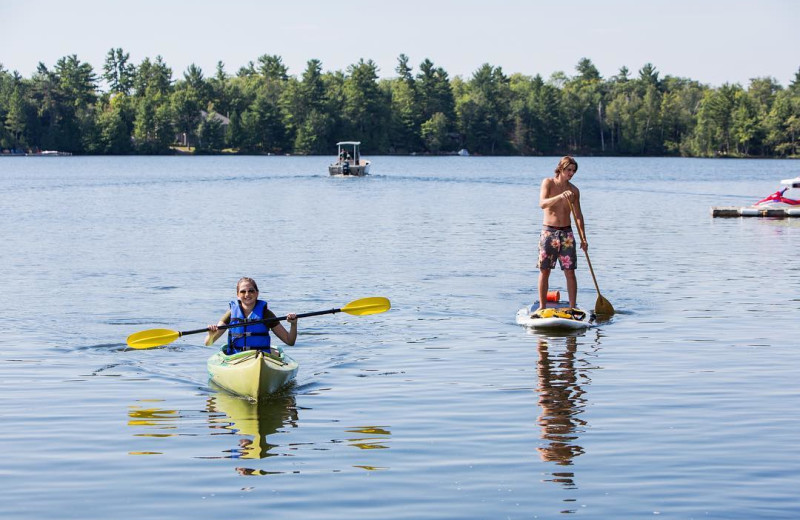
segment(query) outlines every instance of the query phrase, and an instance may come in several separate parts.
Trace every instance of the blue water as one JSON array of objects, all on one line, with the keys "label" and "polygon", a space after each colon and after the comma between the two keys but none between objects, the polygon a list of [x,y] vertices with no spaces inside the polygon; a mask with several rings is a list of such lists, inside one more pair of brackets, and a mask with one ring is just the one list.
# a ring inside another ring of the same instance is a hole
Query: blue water
[{"label": "blue water", "polygon": [[[513,323],[516,310],[534,299],[536,245],[541,219],[537,186],[554,168],[558,158],[373,157],[373,175],[366,178],[328,178],[325,157],[0,158],[1,283],[0,288],[0,379],[2,518],[215,518],[230,517],[431,519],[550,518],[573,514],[589,518],[798,518],[800,395],[798,331],[800,272],[796,259],[800,220],[711,218],[710,206],[747,205],[777,189],[778,180],[798,175],[797,161],[580,158],[575,182],[581,190],[591,259],[602,294],[618,311],[612,321],[579,334],[532,334]],[[164,348],[135,351],[124,346],[127,335],[148,328],[196,329],[218,320],[241,275],[253,276],[277,314],[329,309],[366,296],[387,296],[393,310],[374,316],[329,315],[301,320],[298,345],[286,348],[301,365],[296,384],[270,402],[254,406],[208,387],[202,335],[187,336]],[[592,307],[597,295],[583,257],[579,256],[579,306]],[[553,272],[550,288],[566,292],[560,272]]]}]

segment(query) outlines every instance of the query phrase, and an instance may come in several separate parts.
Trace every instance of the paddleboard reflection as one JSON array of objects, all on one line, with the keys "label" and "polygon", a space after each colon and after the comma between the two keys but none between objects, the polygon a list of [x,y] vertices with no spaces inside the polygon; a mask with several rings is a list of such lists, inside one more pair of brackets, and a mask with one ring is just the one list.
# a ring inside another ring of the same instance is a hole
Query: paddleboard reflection
[{"label": "paddleboard reflection", "polygon": [[[586,421],[579,417],[587,406],[582,383],[589,383],[588,375],[578,366],[586,366],[576,358],[577,350],[577,338],[573,336],[563,338],[539,339],[538,344],[539,358],[537,364],[539,405],[542,410],[538,420],[544,444],[537,448],[542,460],[555,463],[560,466],[571,466],[574,458],[584,453],[584,449],[578,444],[580,435],[586,429]],[[574,474],[569,471],[553,472],[553,481],[569,486],[574,486]]]}]

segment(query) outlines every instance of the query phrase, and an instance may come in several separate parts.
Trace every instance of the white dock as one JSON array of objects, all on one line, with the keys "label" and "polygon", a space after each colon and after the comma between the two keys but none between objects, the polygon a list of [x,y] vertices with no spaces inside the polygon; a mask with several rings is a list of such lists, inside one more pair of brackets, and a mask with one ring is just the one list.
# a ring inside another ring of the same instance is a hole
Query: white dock
[{"label": "white dock", "polygon": [[780,208],[764,209],[749,207],[711,207],[712,217],[766,217],[779,218],[800,217],[800,207],[794,208]]}]

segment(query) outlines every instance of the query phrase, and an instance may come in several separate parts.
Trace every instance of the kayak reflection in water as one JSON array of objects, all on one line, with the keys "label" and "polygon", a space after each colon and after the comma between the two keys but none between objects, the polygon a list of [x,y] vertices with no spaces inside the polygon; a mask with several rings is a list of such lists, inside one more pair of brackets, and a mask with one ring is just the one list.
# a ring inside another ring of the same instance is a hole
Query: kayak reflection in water
[{"label": "kayak reflection in water", "polygon": [[276,317],[275,313],[268,309],[267,302],[258,298],[259,293],[256,281],[248,277],[243,277],[237,282],[236,291],[236,298],[229,303],[229,309],[216,325],[210,325],[204,344],[210,347],[225,331],[218,328],[224,325],[242,323],[242,327],[235,327],[228,329],[228,344],[224,352],[228,355],[247,350],[259,350],[270,352],[270,330],[285,344],[291,346],[295,344],[297,336],[297,318],[296,313],[287,313],[287,320],[291,326],[288,331],[278,320],[273,324],[255,323],[248,326],[247,321],[257,321]]},{"label": "kayak reflection in water", "polygon": [[295,397],[290,393],[277,394],[268,399],[255,402],[240,398],[222,390],[209,397],[207,405],[209,427],[214,431],[213,435],[230,434],[229,448],[224,451],[226,458],[258,460],[283,454],[289,449],[288,442],[281,442],[281,432],[296,428],[299,419]]}]

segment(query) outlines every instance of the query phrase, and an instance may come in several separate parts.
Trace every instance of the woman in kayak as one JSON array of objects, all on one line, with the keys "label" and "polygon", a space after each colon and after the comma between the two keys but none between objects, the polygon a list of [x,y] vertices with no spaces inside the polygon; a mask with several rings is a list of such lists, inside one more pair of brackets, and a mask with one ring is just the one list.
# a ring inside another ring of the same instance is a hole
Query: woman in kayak
[{"label": "woman in kayak", "polygon": [[267,302],[258,298],[258,288],[256,283],[252,278],[244,277],[238,281],[236,289],[236,298],[229,303],[229,309],[216,325],[209,325],[205,345],[210,346],[221,336],[224,330],[219,330],[219,326],[230,324],[244,323],[241,327],[235,327],[228,329],[228,345],[226,349],[227,354],[249,350],[262,350],[270,353],[270,330],[284,343],[290,346],[294,345],[297,337],[297,317],[295,313],[290,313],[286,316],[291,328],[287,330],[278,320],[273,323],[255,323],[247,326],[246,322],[275,318],[275,314],[267,308]]}]

